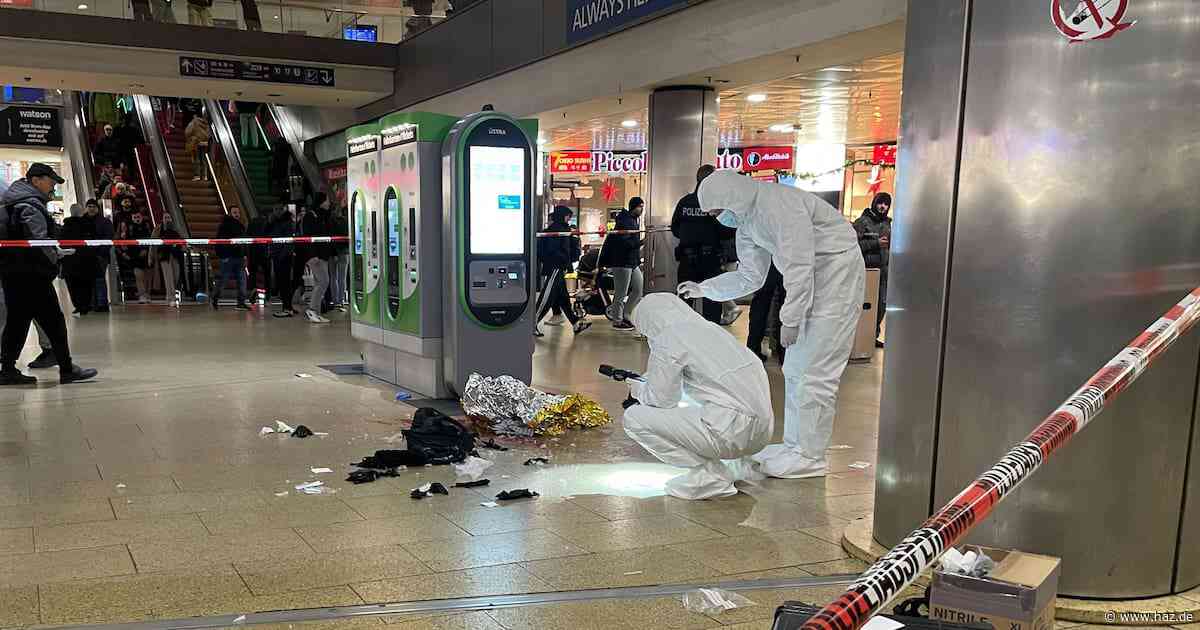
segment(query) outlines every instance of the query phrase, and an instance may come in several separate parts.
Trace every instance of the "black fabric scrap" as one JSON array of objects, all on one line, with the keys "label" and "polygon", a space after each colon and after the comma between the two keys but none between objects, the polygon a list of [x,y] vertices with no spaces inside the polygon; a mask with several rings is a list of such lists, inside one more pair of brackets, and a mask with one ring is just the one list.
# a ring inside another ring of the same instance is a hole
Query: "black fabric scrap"
[{"label": "black fabric scrap", "polygon": [[482,479],[474,481],[454,483],[454,487],[459,488],[469,488],[486,486],[490,484],[490,479]]},{"label": "black fabric scrap", "polygon": [[372,482],[379,478],[388,477],[399,477],[399,472],[396,468],[391,469],[377,470],[368,469],[362,470],[357,470],[350,473],[346,480],[354,484],[360,484]]},{"label": "black fabric scrap", "polygon": [[490,438],[485,442],[481,442],[480,445],[481,446],[488,449],[500,451],[508,451],[510,448],[497,444],[494,438]]},{"label": "black fabric scrap", "polygon": [[504,501],[527,498],[535,498],[541,495],[526,489],[515,489],[517,490],[503,491],[496,495],[496,499],[500,501]]},{"label": "black fabric scrap", "polygon": [[380,470],[393,469],[400,466],[415,467],[425,466],[429,461],[421,453],[407,450],[377,450],[374,455],[366,457],[361,461],[352,465],[359,467]]},{"label": "black fabric scrap", "polygon": [[410,494],[410,498],[419,500],[435,494],[449,495],[448,491],[443,484],[436,482],[430,484],[429,490],[424,492],[417,488],[412,490]]},{"label": "black fabric scrap", "polygon": [[525,466],[530,466],[540,464],[549,464],[549,459],[545,457],[535,457],[533,458],[527,459],[524,463]]},{"label": "black fabric scrap", "polygon": [[311,436],[314,434],[309,428],[304,425],[299,425],[292,431],[292,437],[299,438],[306,438]]}]

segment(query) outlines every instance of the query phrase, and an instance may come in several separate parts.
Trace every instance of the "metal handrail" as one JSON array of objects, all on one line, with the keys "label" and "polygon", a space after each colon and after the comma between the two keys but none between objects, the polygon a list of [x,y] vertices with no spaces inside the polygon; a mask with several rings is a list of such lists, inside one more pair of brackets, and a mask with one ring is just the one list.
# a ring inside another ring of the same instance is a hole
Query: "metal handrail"
[{"label": "metal handrail", "polygon": [[223,213],[227,215],[229,214],[229,208],[217,179],[217,175],[209,153],[205,152],[205,160],[206,166],[222,207]]},{"label": "metal handrail", "polygon": [[205,99],[205,108],[210,114],[209,118],[216,141],[220,144],[233,181],[234,186],[239,198],[239,205],[248,218],[253,218],[258,216],[255,198],[245,170],[245,165],[238,146],[233,137],[232,130],[227,119],[222,112],[219,102],[214,99]]},{"label": "metal handrail", "polygon": [[164,205],[164,212],[170,211],[183,236],[191,236],[175,177],[176,171],[166,147],[165,140],[158,126],[149,95],[133,95],[136,112],[144,135],[151,149],[154,161],[156,179],[159,185],[159,193]]}]

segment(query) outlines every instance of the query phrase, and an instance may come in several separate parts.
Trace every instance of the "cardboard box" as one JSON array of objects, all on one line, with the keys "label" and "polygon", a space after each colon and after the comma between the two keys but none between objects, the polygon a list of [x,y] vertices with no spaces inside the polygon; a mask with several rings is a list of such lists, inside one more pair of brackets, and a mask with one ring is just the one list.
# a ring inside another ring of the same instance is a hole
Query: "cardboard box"
[{"label": "cardboard box", "polygon": [[978,578],[934,571],[930,595],[930,618],[963,624],[982,623],[990,625],[996,630],[1053,630],[1057,587],[1060,571],[1060,559],[1054,557],[968,545],[964,549],[986,554],[996,562],[996,566],[988,577]]}]

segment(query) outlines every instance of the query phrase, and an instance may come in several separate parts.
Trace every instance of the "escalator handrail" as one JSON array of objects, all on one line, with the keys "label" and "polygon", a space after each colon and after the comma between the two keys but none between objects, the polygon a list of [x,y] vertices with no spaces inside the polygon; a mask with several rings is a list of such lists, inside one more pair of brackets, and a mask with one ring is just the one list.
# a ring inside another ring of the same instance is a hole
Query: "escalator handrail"
[{"label": "escalator handrail", "polygon": [[165,139],[162,134],[149,96],[143,94],[133,95],[136,111],[145,138],[151,149],[152,156],[155,162],[155,173],[159,186],[159,193],[165,211],[171,211],[176,224],[185,238],[190,237],[191,233],[176,182],[177,172],[171,161],[170,153],[167,149]]},{"label": "escalator handrail", "polygon": [[[288,126],[291,135],[285,129],[285,122],[279,114],[277,105],[267,102],[267,111],[284,141],[289,147],[293,158],[300,167],[312,190],[316,191],[325,189],[324,183],[317,168],[307,157],[303,151],[302,142],[295,131]],[[298,136],[295,140],[291,136]]]},{"label": "escalator handrail", "polygon": [[245,164],[239,148],[232,134],[232,129],[227,118],[224,117],[222,108],[216,99],[205,99],[204,104],[214,137],[222,150],[239,198],[239,206],[248,218],[254,218],[259,216],[256,201],[245,170]]}]

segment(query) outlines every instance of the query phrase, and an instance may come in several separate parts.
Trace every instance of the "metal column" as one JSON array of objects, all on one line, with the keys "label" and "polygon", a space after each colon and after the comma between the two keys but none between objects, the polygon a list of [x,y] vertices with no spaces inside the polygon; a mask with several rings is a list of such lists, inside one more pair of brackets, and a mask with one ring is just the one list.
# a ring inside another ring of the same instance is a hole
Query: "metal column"
[{"label": "metal column", "polygon": [[[651,94],[649,102],[648,182],[647,211],[642,220],[644,226],[668,226],[677,201],[695,189],[695,173],[702,164],[713,163],[717,150],[717,93],[711,88],[700,86],[677,86],[657,89]],[[647,238],[645,280],[646,292],[674,291],[676,284],[676,264],[674,258],[674,240],[666,235],[657,239]]]},{"label": "metal column", "polygon": [[[1125,20],[1137,23],[1105,39],[1072,44],[1048,17],[1044,0],[975,3],[914,0],[909,2],[903,128],[897,190],[877,493],[876,537],[888,546],[975,477],[1137,332],[1200,283],[1200,253],[1194,245],[1200,225],[1191,165],[1200,159],[1200,128],[1195,123],[1200,55],[1194,32],[1200,5],[1182,0],[1130,4]],[[1200,465],[1196,465],[1196,400],[1200,338],[1194,335],[1181,341],[1106,411],[1106,419],[1078,438],[976,528],[969,541],[1062,556],[1061,595],[1103,598],[1144,598],[1188,590],[1200,583]],[[957,89],[955,64],[964,61],[965,90]]]}]

